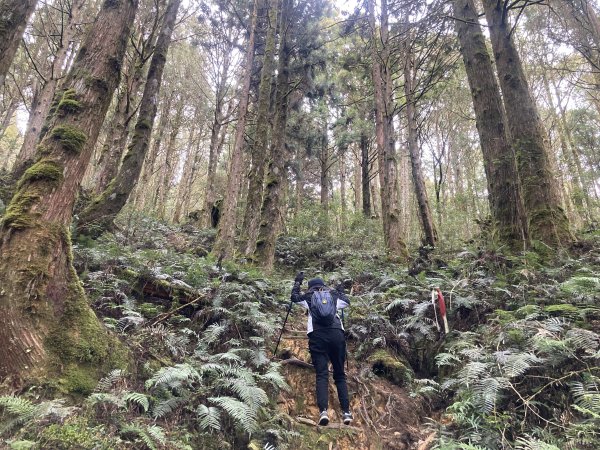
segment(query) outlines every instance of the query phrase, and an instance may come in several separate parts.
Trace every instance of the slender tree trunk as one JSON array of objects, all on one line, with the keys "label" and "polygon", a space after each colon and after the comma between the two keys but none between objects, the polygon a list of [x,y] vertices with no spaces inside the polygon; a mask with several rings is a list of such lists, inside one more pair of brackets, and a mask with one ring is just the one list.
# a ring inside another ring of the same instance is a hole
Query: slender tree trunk
[{"label": "slender tree trunk", "polygon": [[[376,119],[376,133],[378,150],[381,198],[381,210],[383,222],[384,239],[387,250],[392,254],[403,259],[408,259],[408,251],[401,235],[400,222],[401,213],[399,209],[398,194],[397,166],[394,135],[393,120],[391,68],[387,65],[390,63],[389,52],[387,0],[381,0],[381,25],[379,35],[377,37],[374,9],[374,0],[368,0],[368,12],[372,35],[372,73],[374,88]],[[377,46],[378,41],[382,44],[381,54],[378,53]]]},{"label": "slender tree trunk", "polygon": [[[553,85],[554,91],[556,95],[559,112],[558,116],[559,134],[566,158],[572,175],[576,181],[577,189],[580,190],[585,206],[580,212],[587,220],[590,224],[595,221],[593,204],[590,197],[588,188],[584,180],[584,171],[581,163],[581,159],[577,149],[573,142],[573,139],[566,118],[566,109],[562,102],[559,89],[556,85]],[[544,74],[544,81],[547,92],[553,113],[556,115],[549,82]]]},{"label": "slender tree trunk", "polygon": [[502,100],[490,57],[486,46],[485,39],[478,21],[478,16],[473,0],[454,0],[453,5],[456,18],[456,28],[459,39],[461,52],[471,92],[483,157],[488,189],[488,196],[492,218],[500,239],[517,249],[519,243],[527,242],[528,236],[527,221],[523,204],[515,155],[510,143],[510,138],[505,122]]},{"label": "slender tree trunk", "polygon": [[162,221],[165,218],[167,202],[176,165],[176,160],[175,156],[177,148],[176,142],[180,129],[183,115],[184,105],[184,99],[182,96],[176,115],[171,124],[171,129],[165,151],[165,157],[163,166],[160,174],[160,178],[157,187],[157,191],[155,207],[158,216]]},{"label": "slender tree trunk", "polygon": [[217,166],[222,142],[220,138],[221,130],[225,116],[223,109],[225,101],[227,78],[229,70],[231,53],[230,49],[224,56],[223,62],[215,95],[216,99],[211,132],[205,194],[202,215],[201,226],[207,228],[211,226],[212,220],[212,210],[216,200],[216,192],[215,182]]},{"label": "slender tree trunk", "polygon": [[248,176],[249,180],[247,200],[242,229],[243,237],[247,241],[242,243],[246,255],[251,255],[255,248],[260,218],[260,211],[262,203],[265,166],[268,152],[269,110],[271,95],[271,80],[274,67],[275,47],[275,41],[279,0],[269,0],[270,5],[268,14],[266,39],[259,91],[256,121],[256,127],[251,154],[252,158],[251,169]]},{"label": "slender tree trunk", "polygon": [[330,157],[329,142],[327,132],[328,129],[327,112],[323,118],[324,123],[321,135],[321,143],[319,159],[320,167],[320,203],[322,214],[319,230],[319,235],[324,236],[328,234],[329,230],[329,203],[330,192],[329,188],[330,182],[330,176],[329,172],[330,168]]},{"label": "slender tree trunk", "polygon": [[353,152],[353,179],[354,201],[354,212],[362,211],[362,178],[361,159]]},{"label": "slender tree trunk", "polygon": [[361,160],[361,177],[362,199],[362,210],[365,217],[370,218],[372,213],[371,212],[370,178],[370,168],[369,143],[368,136],[362,132],[360,138]]},{"label": "slender tree trunk", "polygon": [[289,62],[291,49],[289,43],[290,24],[288,22],[292,6],[292,0],[282,0],[280,21],[281,25],[275,97],[275,118],[265,190],[260,216],[260,224],[254,257],[258,263],[270,271],[274,266],[275,246],[281,225],[282,211],[284,196],[286,149],[286,128],[288,116],[289,76]]},{"label": "slender tree trunk", "polygon": [[49,131],[41,143],[38,161],[26,171],[17,184],[17,190],[3,217],[0,232],[0,312],[4,323],[0,330],[0,378],[12,377],[17,382],[47,376],[49,371],[62,373],[65,381],[71,380],[80,389],[91,390],[98,373],[124,355],[117,339],[109,336],[90,308],[80,282],[72,265],[69,230],[74,202],[113,94],[117,86],[128,34],[137,8],[137,2],[130,0],[106,0],[63,84],[65,88],[47,122]]},{"label": "slender tree trunk", "polygon": [[122,166],[117,175],[107,188],[81,213],[78,227],[78,231],[84,234],[96,237],[106,230],[111,228],[115,217],[121,210],[127,201],[139,178],[145,156],[148,150],[156,113],[163,73],[166,62],[167,55],[181,0],[169,0],[163,23],[149,68],[145,87],[140,106],[140,110],[131,143],[124,158]]},{"label": "slender tree trunk", "polygon": [[340,148],[338,159],[339,172],[340,188],[341,217],[340,218],[340,232],[346,228],[347,214],[346,191],[346,160],[345,156],[346,154],[347,148]]},{"label": "slender tree trunk", "polygon": [[[139,94],[142,84],[144,68],[144,60],[140,51],[135,51],[129,62],[129,66],[126,72],[131,77],[122,84],[122,91],[118,94],[114,114],[108,127],[108,133],[97,164],[98,168],[94,188],[95,194],[100,194],[105,190],[112,179],[117,175],[122,156],[127,143],[130,132],[130,122],[134,117],[135,106],[134,101]],[[137,48],[145,48],[142,36],[138,40]],[[155,46],[152,41],[149,46]]]},{"label": "slender tree trunk", "polygon": [[66,25],[63,30],[60,45],[57,50],[54,58],[49,68],[45,82],[35,97],[29,116],[27,127],[21,149],[18,156],[15,168],[15,174],[21,175],[30,164],[35,155],[35,144],[40,140],[40,136],[44,123],[49,111],[58,85],[63,75],[63,68],[68,67],[65,63],[70,52],[73,52],[71,45],[74,38],[77,32],[76,26],[79,22],[86,0],[76,0],[72,2],[71,9]]},{"label": "slender tree trunk", "polygon": [[408,135],[408,144],[412,170],[412,176],[419,212],[420,220],[424,235],[424,244],[435,247],[437,239],[437,232],[434,224],[422,171],[420,154],[417,139],[417,129],[416,106],[414,102],[413,80],[413,60],[407,45],[405,51],[404,78],[404,87],[406,102],[406,108]]},{"label": "slender tree trunk", "polygon": [[193,179],[199,159],[199,145],[200,139],[197,138],[196,131],[197,129],[201,129],[204,124],[198,124],[199,108],[196,108],[193,121],[194,125],[191,130],[188,142],[183,174],[178,186],[173,219],[173,223],[180,223],[182,214],[186,200],[190,196]]},{"label": "slender tree trunk", "polygon": [[244,62],[244,71],[241,90],[233,149],[231,153],[226,192],[222,208],[221,219],[219,223],[218,232],[213,252],[221,257],[230,259],[233,255],[236,226],[236,213],[240,192],[244,158],[242,153],[247,114],[251,80],[255,49],[255,33],[257,17],[258,0],[254,0],[253,9],[251,16],[250,32]]},{"label": "slender tree trunk", "polygon": [[[140,210],[144,210],[148,201],[154,202],[153,190],[149,189],[152,185],[151,181],[155,172],[155,167],[157,159],[159,155],[165,131],[167,127],[171,111],[172,102],[175,94],[172,90],[165,100],[162,108],[157,132],[151,149],[147,155],[143,164],[143,168],[142,172],[141,181],[137,187],[136,192],[137,199],[136,203]],[[140,190],[140,186],[144,186],[144,191]]]},{"label": "slender tree trunk", "polygon": [[15,56],[28,21],[36,6],[38,0],[0,0],[0,88],[4,85],[6,75]]},{"label": "slender tree trunk", "polygon": [[523,192],[524,204],[529,223],[530,238],[542,241],[549,245],[566,245],[573,240],[569,227],[569,221],[560,203],[560,193],[546,143],[546,134],[525,76],[520,58],[512,39],[511,28],[508,22],[505,0],[482,0],[488,24],[509,127],[516,154],[517,165]]}]

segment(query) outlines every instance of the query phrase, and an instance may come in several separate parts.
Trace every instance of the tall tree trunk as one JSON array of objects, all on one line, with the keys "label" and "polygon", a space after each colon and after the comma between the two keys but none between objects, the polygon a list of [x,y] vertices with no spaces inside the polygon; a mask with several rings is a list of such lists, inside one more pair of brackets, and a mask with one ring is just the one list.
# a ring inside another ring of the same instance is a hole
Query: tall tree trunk
[{"label": "tall tree trunk", "polygon": [[36,6],[38,0],[0,0],[0,88],[4,85],[6,75],[15,56],[28,21]]},{"label": "tall tree trunk", "polygon": [[419,212],[420,220],[424,235],[424,244],[435,247],[437,239],[437,232],[434,224],[422,171],[420,154],[417,139],[417,121],[413,87],[414,81],[413,67],[414,63],[408,45],[406,45],[405,52],[404,77],[404,89],[406,101],[406,108],[408,135],[408,144],[412,170],[412,176]]},{"label": "tall tree trunk", "polygon": [[508,122],[516,156],[518,170],[522,187],[524,204],[529,223],[529,232],[532,239],[540,240],[551,246],[565,245],[571,242],[573,238],[569,228],[569,221],[560,203],[560,193],[545,140],[546,134],[528,84],[519,55],[514,44],[508,19],[507,2],[503,0],[482,0],[488,25]]},{"label": "tall tree trunk", "polygon": [[249,180],[247,200],[242,229],[243,237],[247,241],[241,244],[245,247],[245,255],[251,255],[254,251],[258,231],[262,201],[265,168],[268,151],[269,113],[271,94],[271,80],[274,67],[276,32],[279,0],[269,0],[269,7],[266,40],[260,81],[255,133],[251,153],[252,158],[251,169],[248,175]]},{"label": "tall tree trunk", "polygon": [[158,216],[161,220],[165,218],[166,210],[166,206],[175,169],[175,164],[176,160],[175,156],[177,148],[176,141],[180,130],[184,107],[184,98],[181,96],[176,114],[171,123],[171,128],[165,150],[165,155],[164,162],[160,171],[160,176],[158,181],[154,207]]},{"label": "tall tree trunk", "polygon": [[328,135],[328,120],[327,122],[328,111],[323,118],[324,122],[321,138],[321,143],[319,159],[320,169],[320,203],[322,215],[320,222],[319,233],[322,236],[327,235],[329,231],[329,203],[330,192],[329,188],[330,184],[330,176],[329,172],[330,168],[330,153]]},{"label": "tall tree trunk", "polygon": [[[387,250],[392,254],[403,259],[408,259],[408,251],[401,235],[400,222],[401,213],[399,209],[398,194],[397,166],[393,125],[392,86],[390,59],[390,45],[388,37],[388,23],[387,0],[381,0],[381,25],[378,37],[375,20],[374,5],[374,0],[368,0],[368,12],[372,35],[371,43],[372,49],[372,75],[374,86],[376,125],[376,132],[378,152],[381,198],[381,210],[383,223],[384,239]],[[377,42],[381,42],[382,47],[381,54],[378,53]]]},{"label": "tall tree trunk", "polygon": [[194,115],[193,126],[190,132],[182,177],[178,186],[173,219],[173,223],[180,223],[182,215],[185,211],[186,200],[190,195],[194,176],[196,172],[200,153],[199,148],[200,139],[195,132],[202,128],[205,123],[198,123],[200,108],[197,107]]},{"label": "tall tree trunk", "polygon": [[212,210],[216,200],[216,192],[215,182],[218,159],[220,155],[221,143],[220,136],[221,130],[225,116],[224,112],[227,78],[229,70],[231,54],[231,48],[229,48],[223,59],[223,64],[219,76],[215,94],[215,106],[211,131],[205,193],[202,215],[201,226],[208,228],[211,226],[212,218]]},{"label": "tall tree trunk", "polygon": [[352,186],[354,193],[354,211],[357,212],[362,210],[362,179],[361,160],[355,152],[352,152],[353,158],[353,177]]},{"label": "tall tree trunk", "polygon": [[109,336],[90,308],[72,263],[69,228],[75,199],[112,97],[117,86],[127,39],[137,8],[137,0],[106,0],[64,82],[65,88],[47,122],[49,131],[40,144],[38,161],[26,171],[17,184],[17,190],[3,217],[0,234],[0,313],[5,323],[0,329],[0,378],[28,379],[46,376],[49,371],[61,372],[73,388],[85,391],[93,389],[95,376],[123,354],[117,339]]},{"label": "tall tree trunk", "polygon": [[71,9],[66,25],[63,29],[63,33],[61,37],[60,45],[57,50],[54,58],[49,68],[46,79],[41,88],[35,97],[30,112],[26,131],[24,137],[23,143],[16,163],[14,172],[20,176],[31,163],[31,161],[35,155],[35,145],[40,139],[40,134],[49,111],[58,85],[63,75],[63,69],[70,51],[72,52],[71,45],[77,31],[76,26],[79,22],[84,5],[87,0],[76,0],[72,2]]},{"label": "tall tree trunk", "polygon": [[483,34],[478,21],[478,16],[473,0],[453,0],[454,13],[457,18],[456,28],[460,44],[460,49],[469,82],[483,157],[488,189],[488,197],[492,218],[500,239],[515,248],[521,243],[527,243],[528,235],[527,221],[524,209],[516,160],[506,125],[501,96]]},{"label": "tall tree trunk", "polygon": [[365,133],[361,133],[360,139],[361,159],[361,174],[362,202],[362,210],[365,217],[370,218],[372,213],[371,210],[370,177],[370,167],[371,167],[369,151],[369,141],[368,137]]},{"label": "tall tree trunk", "polygon": [[338,162],[339,169],[340,191],[341,217],[340,215],[340,231],[342,231],[346,228],[347,214],[346,189],[346,160],[345,156],[348,149],[343,147],[339,149]]},{"label": "tall tree trunk", "polygon": [[281,15],[280,20],[281,26],[277,73],[275,100],[275,118],[265,190],[260,216],[260,224],[254,257],[258,263],[270,271],[274,266],[275,246],[281,225],[284,194],[286,150],[286,129],[288,114],[289,77],[289,62],[291,49],[289,43],[290,25],[287,18],[291,15],[292,0],[282,0]]},{"label": "tall tree trunk", "polygon": [[[561,143],[564,149],[566,158],[570,167],[571,174],[575,177],[577,186],[582,195],[585,205],[581,212],[584,217],[591,223],[595,221],[594,211],[594,207],[589,194],[589,190],[584,179],[584,171],[581,162],[581,158],[579,152],[574,144],[570,129],[567,123],[566,117],[567,113],[566,109],[562,102],[560,92],[557,86],[553,84],[554,93],[556,94],[559,112],[558,116],[559,130],[559,134],[561,138]],[[550,85],[544,74],[544,80],[552,111],[555,111],[552,99],[552,92],[550,89]]]},{"label": "tall tree trunk", "polygon": [[251,80],[255,49],[255,33],[257,17],[258,0],[254,0],[253,8],[250,18],[250,29],[244,63],[244,71],[240,96],[233,148],[231,152],[226,191],[223,203],[216,241],[213,252],[223,258],[231,258],[234,248],[236,224],[236,213],[240,192],[244,158],[242,153],[247,114]]},{"label": "tall tree trunk", "polygon": [[[140,34],[136,48],[137,48],[130,60],[126,72],[128,76],[122,84],[122,89],[117,98],[114,114],[108,127],[108,133],[97,164],[98,168],[94,186],[94,192],[99,195],[107,188],[109,183],[117,175],[119,167],[130,132],[130,124],[137,109],[135,104],[141,88],[144,75],[144,69],[147,58],[144,54],[146,48],[153,48],[155,44],[154,40],[155,32],[151,34],[144,43],[143,29]],[[156,14],[161,13],[156,10]]]},{"label": "tall tree trunk", "polygon": [[[155,165],[160,152],[165,130],[166,130],[171,112],[171,108],[174,96],[174,90],[167,95],[162,108],[158,128],[151,148],[146,157],[142,168],[141,181],[135,190],[136,200],[136,205],[140,210],[144,210],[148,201],[154,201],[152,193],[155,192],[150,188],[152,179],[155,171]],[[144,187],[143,192],[140,188],[140,185]]]},{"label": "tall tree trunk", "polygon": [[141,102],[139,115],[135,127],[131,143],[124,158],[122,166],[117,175],[104,191],[81,213],[77,231],[90,236],[97,237],[104,231],[111,228],[115,217],[121,210],[127,201],[139,178],[145,156],[148,150],[153,126],[156,115],[161,83],[167,55],[181,0],[169,0],[164,19],[149,68],[145,87]]}]

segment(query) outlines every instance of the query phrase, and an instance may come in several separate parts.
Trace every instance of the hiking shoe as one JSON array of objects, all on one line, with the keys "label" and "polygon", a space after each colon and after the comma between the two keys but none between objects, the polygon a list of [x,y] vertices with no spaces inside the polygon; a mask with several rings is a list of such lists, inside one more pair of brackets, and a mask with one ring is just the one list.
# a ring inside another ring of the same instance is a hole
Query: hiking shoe
[{"label": "hiking shoe", "polygon": [[320,413],[320,415],[318,424],[322,426],[324,426],[328,425],[329,421],[328,412],[325,410]]},{"label": "hiking shoe", "polygon": [[348,411],[344,412],[343,411],[342,419],[343,417],[343,423],[346,425],[351,425],[349,424],[353,421],[353,417],[352,414]]}]

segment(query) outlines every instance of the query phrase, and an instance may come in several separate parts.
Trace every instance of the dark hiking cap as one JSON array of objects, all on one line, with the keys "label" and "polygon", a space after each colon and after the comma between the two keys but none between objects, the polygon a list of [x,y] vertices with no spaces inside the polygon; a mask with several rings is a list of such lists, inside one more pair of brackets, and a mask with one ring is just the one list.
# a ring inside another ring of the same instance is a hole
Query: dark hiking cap
[{"label": "dark hiking cap", "polygon": [[314,278],[310,280],[309,279],[308,286],[309,289],[315,287],[320,286],[324,286],[324,281],[320,278]]}]

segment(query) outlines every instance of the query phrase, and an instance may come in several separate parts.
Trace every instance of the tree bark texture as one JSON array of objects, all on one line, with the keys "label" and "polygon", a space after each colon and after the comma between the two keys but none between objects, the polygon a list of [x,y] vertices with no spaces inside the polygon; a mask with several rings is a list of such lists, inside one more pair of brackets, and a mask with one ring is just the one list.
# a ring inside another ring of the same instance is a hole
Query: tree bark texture
[{"label": "tree bark texture", "polygon": [[527,81],[519,55],[512,39],[511,28],[508,19],[507,2],[503,0],[483,0],[484,9],[489,28],[491,41],[513,145],[516,155],[517,166],[522,188],[525,209],[528,219],[529,234],[532,239],[539,240],[551,246],[567,245],[573,238],[570,231],[568,218],[560,204],[560,192],[557,184],[555,170],[552,166],[547,143],[547,137]]},{"label": "tree bark texture", "polygon": [[36,6],[38,0],[0,0],[0,88],[4,85],[5,79],[11,64],[15,56],[28,21]]},{"label": "tree bark texture", "polygon": [[117,175],[103,192],[82,212],[78,226],[78,232],[94,237],[111,228],[115,217],[121,210],[127,201],[139,178],[145,156],[148,150],[160,95],[160,88],[168,51],[181,0],[170,0],[165,13],[164,20],[149,67],[147,78],[139,110],[139,115],[134,130],[131,143],[128,148],[121,167]]},{"label": "tree bark texture", "polygon": [[370,166],[371,168],[369,151],[370,145],[368,136],[362,132],[360,138],[361,160],[361,177],[362,199],[362,210],[365,217],[370,218],[372,213],[371,208],[370,181]]},{"label": "tree bark texture", "polygon": [[269,7],[265,48],[261,73],[254,140],[251,150],[251,170],[248,175],[248,193],[242,229],[243,236],[247,242],[242,242],[246,255],[251,255],[255,248],[260,218],[260,211],[262,203],[265,168],[268,153],[269,117],[269,111],[271,95],[271,80],[274,68],[276,32],[279,3],[279,0],[269,0]]},{"label": "tree bark texture", "polygon": [[514,247],[527,242],[528,230],[514,150],[511,146],[509,133],[506,125],[500,90],[495,77],[492,64],[481,28],[478,22],[478,16],[473,0],[453,0],[454,15],[459,19],[455,23],[460,45],[460,50],[463,60],[470,88],[483,157],[488,189],[488,197],[492,219],[500,240]]},{"label": "tree bark texture", "polygon": [[69,230],[74,202],[113,94],[117,86],[127,39],[137,7],[137,0],[106,0],[103,5],[65,80],[62,95],[54,105],[46,122],[49,130],[40,145],[37,162],[26,171],[17,184],[17,190],[4,215],[0,232],[0,315],[5,319],[0,331],[0,377],[11,377],[16,380],[37,378],[52,370],[62,373],[67,382],[77,383],[73,390],[92,390],[95,383],[91,380],[86,387],[75,381],[82,376],[93,379],[102,368],[113,363],[117,354],[122,353],[116,339],[109,336],[89,307],[80,282],[72,265]]},{"label": "tree bark texture", "polygon": [[223,142],[220,138],[221,131],[225,117],[224,111],[227,81],[230,65],[232,48],[228,47],[225,52],[220,73],[218,79],[215,95],[215,106],[213,116],[213,122],[211,128],[211,136],[209,148],[209,152],[204,203],[202,210],[202,215],[201,226],[207,228],[211,226],[212,220],[212,210],[216,200],[216,192],[215,181],[218,161]]},{"label": "tree bark texture", "polygon": [[63,74],[63,70],[70,50],[73,51],[71,45],[77,32],[76,26],[79,22],[83,7],[86,0],[77,0],[72,2],[71,10],[61,37],[61,43],[47,72],[45,81],[34,99],[32,107],[30,112],[26,131],[24,137],[23,143],[17,159],[14,172],[20,176],[30,164],[35,155],[35,144],[40,140],[44,122],[51,107],[52,101]]},{"label": "tree bark texture", "polygon": [[226,191],[223,203],[216,241],[213,252],[221,257],[230,259],[233,253],[236,230],[236,214],[240,193],[243,168],[243,153],[244,137],[247,115],[251,80],[255,49],[255,35],[257,16],[258,0],[254,0],[250,21],[250,29],[244,62],[244,69],[238,109],[238,113],[233,147],[231,152]]},{"label": "tree bark texture", "polygon": [[[392,87],[390,60],[389,56],[390,48],[388,27],[387,0],[381,0],[381,25],[378,33],[376,28],[374,0],[368,0],[368,11],[372,37],[371,41],[372,51],[372,75],[374,87],[376,126],[376,139],[378,152],[381,198],[381,211],[383,224],[384,240],[387,250],[392,254],[403,259],[408,259],[408,251],[401,235],[398,196],[397,166],[393,122]],[[378,42],[382,43],[381,52],[378,51]]]},{"label": "tree bark texture", "polygon": [[282,0],[280,21],[281,25],[275,97],[275,119],[271,144],[269,165],[266,180],[264,196],[260,214],[260,224],[254,257],[257,262],[269,271],[273,270],[275,251],[275,246],[282,220],[282,208],[284,203],[285,165],[287,152],[286,147],[286,129],[288,114],[289,76],[289,62],[291,50],[289,43],[289,36],[291,25],[288,20],[292,6],[292,0]]},{"label": "tree bark texture", "polygon": [[418,145],[416,107],[414,97],[414,86],[413,59],[407,44],[405,49],[404,78],[404,88],[406,103],[406,109],[408,136],[408,145],[411,163],[413,181],[419,212],[420,221],[424,235],[424,244],[435,247],[437,240],[437,235],[430,207],[421,165],[421,159]]}]

